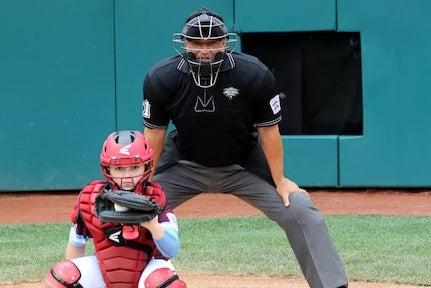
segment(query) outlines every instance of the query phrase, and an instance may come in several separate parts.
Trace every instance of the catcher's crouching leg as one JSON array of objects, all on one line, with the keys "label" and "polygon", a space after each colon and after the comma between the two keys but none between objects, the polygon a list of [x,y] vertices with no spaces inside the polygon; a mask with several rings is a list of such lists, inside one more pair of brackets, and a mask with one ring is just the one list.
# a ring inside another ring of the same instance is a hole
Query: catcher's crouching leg
[{"label": "catcher's crouching leg", "polygon": [[47,274],[45,279],[43,283],[43,288],[83,288],[78,282],[81,276],[80,270],[78,268],[72,261],[67,260],[63,260],[53,266]]},{"label": "catcher's crouching leg", "polygon": [[180,280],[175,272],[168,268],[160,268],[155,270],[148,275],[144,282],[146,288],[185,288],[187,287],[185,283],[181,280]]}]

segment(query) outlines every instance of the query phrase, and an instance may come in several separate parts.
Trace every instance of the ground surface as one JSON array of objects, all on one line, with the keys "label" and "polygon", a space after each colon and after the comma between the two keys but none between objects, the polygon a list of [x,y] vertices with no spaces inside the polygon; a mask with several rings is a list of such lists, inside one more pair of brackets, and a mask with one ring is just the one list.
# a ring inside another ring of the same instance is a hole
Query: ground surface
[{"label": "ground surface", "polygon": [[[367,214],[418,215],[431,215],[431,190],[395,191],[372,189],[374,190],[352,190],[348,191],[328,190],[310,190],[311,199],[324,215],[337,214]],[[0,193],[0,224],[65,222],[69,220],[70,211],[76,197],[75,193]],[[189,288],[276,288],[287,287],[304,288],[309,287],[303,278],[291,278],[241,275],[237,276],[227,275],[218,275],[195,273],[183,273],[179,272],[180,276],[185,280]],[[210,194],[202,194],[174,210],[179,218],[194,217],[220,217],[246,215],[262,215],[262,213],[254,208],[230,195]],[[348,287],[355,288],[411,288],[417,286],[401,285],[390,283],[376,283],[354,282]],[[0,283],[0,288],[32,288],[41,287],[40,283]],[[20,211],[19,215],[16,211]]]}]

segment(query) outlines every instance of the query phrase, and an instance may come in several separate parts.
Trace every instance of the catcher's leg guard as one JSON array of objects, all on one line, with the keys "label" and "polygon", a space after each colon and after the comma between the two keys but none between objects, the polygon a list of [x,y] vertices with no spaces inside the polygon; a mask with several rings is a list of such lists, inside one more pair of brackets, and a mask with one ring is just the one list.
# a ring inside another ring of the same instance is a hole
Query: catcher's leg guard
[{"label": "catcher's leg guard", "polygon": [[144,281],[145,285],[146,288],[185,288],[187,287],[185,283],[181,280],[178,278],[177,274],[172,271],[171,269],[167,268],[160,268],[155,270],[150,274],[148,276]]},{"label": "catcher's leg guard", "polygon": [[80,270],[78,268],[74,263],[68,260],[63,260],[52,267],[48,273],[43,284],[43,288],[83,288],[78,282],[81,276]]}]

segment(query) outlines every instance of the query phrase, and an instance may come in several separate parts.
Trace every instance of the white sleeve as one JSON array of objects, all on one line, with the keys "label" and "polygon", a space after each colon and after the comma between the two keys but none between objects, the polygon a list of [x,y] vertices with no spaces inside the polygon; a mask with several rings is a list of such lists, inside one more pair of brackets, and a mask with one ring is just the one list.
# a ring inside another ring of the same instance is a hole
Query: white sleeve
[{"label": "white sleeve", "polygon": [[69,243],[70,243],[75,246],[84,246],[86,243],[88,239],[88,237],[84,237],[84,236],[77,233],[76,230],[76,224],[72,224],[69,234]]}]

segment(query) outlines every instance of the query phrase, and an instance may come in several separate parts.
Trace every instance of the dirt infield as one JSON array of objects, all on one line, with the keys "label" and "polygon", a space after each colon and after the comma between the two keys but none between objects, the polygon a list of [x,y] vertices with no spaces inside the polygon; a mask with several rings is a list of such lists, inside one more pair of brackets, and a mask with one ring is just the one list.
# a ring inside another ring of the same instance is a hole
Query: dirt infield
[{"label": "dirt infield", "polygon": [[[381,214],[404,215],[431,215],[431,190],[402,190],[393,191],[372,189],[374,190],[351,190],[347,191],[327,190],[309,190],[313,202],[325,215],[336,214]],[[0,224],[35,223],[47,223],[68,221],[71,209],[76,198],[76,193],[23,193],[0,193]],[[304,288],[308,286],[303,278],[270,277],[266,276],[232,275],[219,275],[196,273],[184,273],[179,272],[190,288],[219,288],[223,287],[236,288],[283,288],[287,287]],[[219,217],[249,215],[262,215],[262,213],[240,200],[230,195],[212,194],[203,194],[178,207],[175,211],[179,218],[214,217]],[[412,288],[418,286],[402,285],[391,283],[379,283],[353,282],[348,286],[354,288]],[[32,288],[41,287],[40,283],[0,283],[0,288]],[[20,211],[19,215],[15,211]]]},{"label": "dirt infield", "polygon": [[[188,288],[309,288],[305,280],[297,278],[287,278],[263,276],[221,275],[194,273],[182,273],[179,271],[180,276],[187,284]],[[430,286],[416,286],[385,283],[351,282],[353,283],[349,283],[349,288],[425,288]],[[17,283],[15,284],[0,284],[0,288],[41,288],[41,283]]]}]

